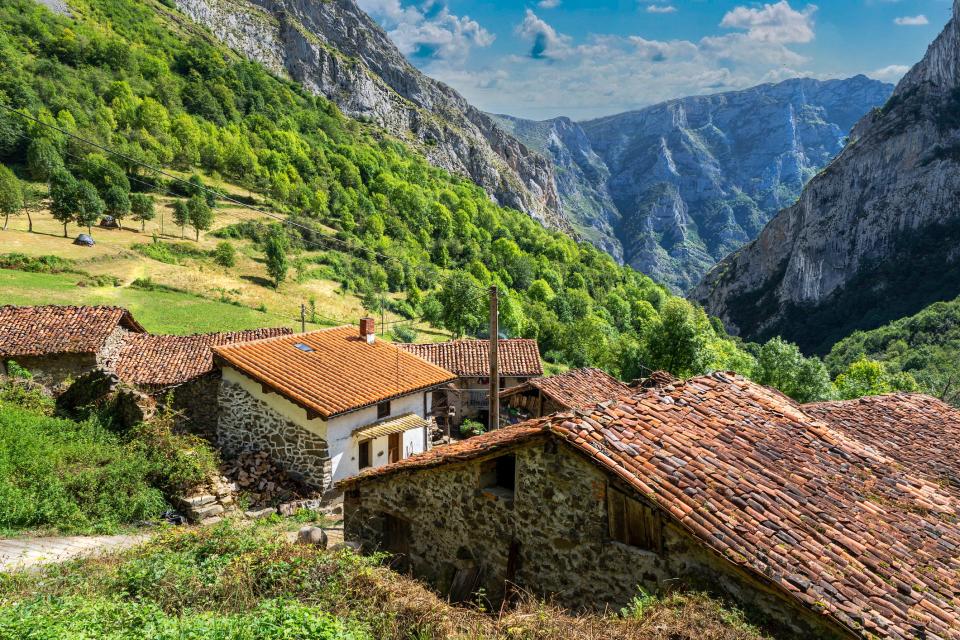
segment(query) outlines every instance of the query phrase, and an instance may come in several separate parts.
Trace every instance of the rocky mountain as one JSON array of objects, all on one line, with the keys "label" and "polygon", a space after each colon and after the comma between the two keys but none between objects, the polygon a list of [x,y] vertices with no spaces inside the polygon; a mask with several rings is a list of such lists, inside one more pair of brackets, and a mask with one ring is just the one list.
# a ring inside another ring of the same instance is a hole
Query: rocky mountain
[{"label": "rocky mountain", "polygon": [[718,264],[693,292],[693,296],[726,322],[730,329],[748,338],[758,339],[778,333],[813,351],[827,351],[831,343],[858,328],[874,328],[894,318],[912,314],[933,301],[951,299],[960,294],[960,35],[960,0],[954,2],[953,17],[922,59],[898,84],[890,101],[881,109],[872,111],[854,127],[850,142],[837,159],[808,184],[797,203],[779,213],[763,230],[757,239]]},{"label": "rocky mountain", "polygon": [[428,159],[437,166],[465,176],[482,186],[498,203],[524,211],[550,227],[570,231],[570,225],[564,217],[549,163],[502,130],[489,116],[476,109],[451,88],[425,76],[408,63],[380,27],[350,0],[174,0],[178,8],[191,19],[209,29],[215,36],[236,51],[330,99],[348,116],[377,123],[393,134],[418,144]]},{"label": "rocky mountain", "polygon": [[853,124],[872,108],[884,104],[894,87],[862,76],[828,81],[795,79],[740,91],[679,99],[635,111],[576,124],[565,118],[539,122],[496,116],[516,137],[553,161],[559,193],[570,221],[582,234],[632,266],[679,290],[688,290],[719,260],[756,236],[773,214],[795,201],[805,183],[839,153]]}]

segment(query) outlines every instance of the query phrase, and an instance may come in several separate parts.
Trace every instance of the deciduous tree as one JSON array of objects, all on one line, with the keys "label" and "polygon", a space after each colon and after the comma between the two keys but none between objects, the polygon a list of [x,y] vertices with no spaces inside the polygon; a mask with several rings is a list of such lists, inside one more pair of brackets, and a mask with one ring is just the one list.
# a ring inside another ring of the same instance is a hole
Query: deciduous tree
[{"label": "deciduous tree", "polygon": [[4,216],[3,230],[6,230],[8,225],[10,216],[17,215],[22,212],[24,205],[23,187],[20,181],[12,171],[6,166],[0,165],[0,211]]},{"label": "deciduous tree", "polygon": [[145,231],[145,223],[154,219],[156,214],[155,207],[155,201],[153,197],[147,194],[141,193],[135,193],[130,195],[130,204],[132,213],[134,220],[141,222],[141,231]]},{"label": "deciduous tree", "polygon": [[278,289],[280,285],[286,278],[289,267],[287,256],[288,244],[286,237],[281,229],[275,229],[268,237],[266,241],[265,252],[267,271],[274,283],[274,288]]}]

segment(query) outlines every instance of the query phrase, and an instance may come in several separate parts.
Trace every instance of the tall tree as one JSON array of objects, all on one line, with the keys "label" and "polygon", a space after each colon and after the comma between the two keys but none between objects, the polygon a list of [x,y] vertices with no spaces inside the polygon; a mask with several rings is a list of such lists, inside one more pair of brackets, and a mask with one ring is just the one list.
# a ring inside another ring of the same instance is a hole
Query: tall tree
[{"label": "tall tree", "polygon": [[27,149],[27,167],[31,177],[35,180],[42,181],[50,181],[57,171],[63,168],[63,161],[55,143],[46,137],[37,137],[32,139]]},{"label": "tall tree", "polygon": [[131,210],[134,220],[141,222],[141,231],[145,231],[145,223],[154,219],[156,214],[154,198],[148,194],[140,193],[135,193],[130,196]]},{"label": "tall tree", "polygon": [[195,238],[198,243],[200,231],[208,231],[212,226],[214,219],[214,211],[208,204],[205,198],[200,195],[193,195],[189,201],[189,220],[190,226],[194,229],[196,234]]},{"label": "tall tree", "polygon": [[0,164],[0,211],[4,216],[3,230],[7,229],[9,221],[10,215],[18,215],[24,209],[24,201],[23,188],[21,182],[9,168]]},{"label": "tall tree", "polygon": [[130,213],[131,207],[131,203],[128,191],[118,184],[115,184],[108,187],[103,195],[103,199],[105,207],[105,213],[111,216],[116,220],[118,227],[122,227],[122,220]]},{"label": "tall tree", "polygon": [[94,185],[86,180],[81,180],[77,183],[76,192],[76,202],[75,221],[80,226],[87,226],[88,234],[92,234],[92,225],[96,223],[103,214],[105,206],[104,202],[100,197]]},{"label": "tall tree", "polygon": [[75,178],[66,169],[59,169],[52,174],[50,182],[50,211],[52,216],[63,225],[63,236],[67,238],[67,225],[73,221],[77,208],[78,184]]},{"label": "tall tree", "polygon": [[692,375],[701,371],[707,358],[708,334],[713,332],[704,313],[685,300],[678,298],[672,298],[664,305],[659,317],[652,325],[647,338],[647,351],[648,367],[655,370],[661,369],[682,377]]},{"label": "tall tree", "polygon": [[184,230],[185,226],[189,223],[190,219],[191,208],[189,202],[190,201],[180,199],[175,201],[173,207],[173,220],[175,224],[181,228],[181,238],[183,238]]},{"label": "tall tree", "polygon": [[289,266],[287,255],[288,243],[282,229],[274,229],[266,239],[265,254],[267,271],[274,283],[274,288],[278,289],[281,283],[285,280]]},{"label": "tall tree", "polygon": [[28,223],[28,232],[33,233],[32,213],[40,209],[44,198],[44,194],[40,187],[27,183],[23,183],[23,189],[24,211],[27,217]]},{"label": "tall tree", "polygon": [[457,337],[477,331],[482,327],[488,316],[486,295],[483,288],[473,275],[465,271],[457,271],[451,274],[444,280],[438,293],[437,298],[442,308],[441,319],[443,326],[450,331]]}]

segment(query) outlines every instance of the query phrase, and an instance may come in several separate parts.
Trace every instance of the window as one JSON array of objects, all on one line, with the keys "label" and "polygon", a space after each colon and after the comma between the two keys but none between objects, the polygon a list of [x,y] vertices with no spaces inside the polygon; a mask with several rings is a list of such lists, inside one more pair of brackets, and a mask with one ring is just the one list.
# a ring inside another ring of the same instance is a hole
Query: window
[{"label": "window", "polygon": [[648,551],[662,551],[662,535],[660,518],[653,510],[619,490],[609,487],[607,492],[609,534],[612,540]]},{"label": "window", "polygon": [[391,412],[391,405],[390,401],[386,401],[378,404],[377,407],[377,419],[381,419],[385,418],[389,416]]},{"label": "window", "polygon": [[359,443],[359,469],[364,469],[371,466],[371,440],[364,440]]},{"label": "window", "polygon": [[516,480],[516,456],[511,454],[498,457],[482,463],[480,470],[480,488],[485,489],[505,497],[512,497],[515,490]]},{"label": "window", "polygon": [[313,348],[306,344],[298,342],[294,344],[295,348],[304,352],[314,352]]}]

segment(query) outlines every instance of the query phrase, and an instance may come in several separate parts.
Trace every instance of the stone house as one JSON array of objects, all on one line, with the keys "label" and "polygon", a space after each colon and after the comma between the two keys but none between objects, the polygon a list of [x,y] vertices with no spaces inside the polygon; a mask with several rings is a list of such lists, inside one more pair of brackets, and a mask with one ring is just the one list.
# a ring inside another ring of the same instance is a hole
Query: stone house
[{"label": "stone house", "polygon": [[[369,550],[380,549],[456,600],[482,589],[494,601],[509,596],[515,586],[574,609],[621,607],[641,588],[654,592],[684,587],[704,589],[732,599],[770,621],[775,632],[798,638],[960,638],[960,526],[960,492],[939,475],[956,472],[956,438],[945,456],[935,446],[960,432],[960,412],[934,399],[916,395],[803,407],[777,392],[733,374],[720,373],[649,389],[591,406],[530,421],[442,447],[343,481],[346,534]],[[941,460],[941,465],[923,465],[923,458]],[[885,443],[889,432],[899,434],[895,442]],[[904,454],[900,445],[918,448]]]},{"label": "stone house", "polygon": [[30,371],[38,382],[50,387],[59,387],[67,380],[77,378],[96,369],[111,358],[127,335],[145,333],[144,329],[125,308],[104,306],[7,306],[0,306],[0,373],[6,374],[9,360]]},{"label": "stone house", "polygon": [[[486,424],[488,420],[489,398],[490,340],[462,339],[440,343],[403,344],[399,347],[455,374],[457,378],[454,383],[435,393],[433,403],[435,417],[442,426],[457,427],[467,418]],[[501,389],[509,389],[544,374],[537,341],[530,339],[501,339],[498,348],[498,365]]]},{"label": "stone house", "polygon": [[293,334],[290,328],[262,328],[242,331],[184,335],[159,335],[143,333],[126,333],[119,345],[102,364],[104,370],[115,375],[119,381],[145,393],[162,405],[170,400],[177,415],[177,426],[215,442],[219,412],[219,391],[221,375],[213,360],[213,347]]},{"label": "stone house", "polygon": [[517,386],[501,391],[500,395],[505,411],[513,421],[538,417],[588,406],[606,400],[610,400],[633,392],[632,388],[599,369],[593,368],[579,368],[552,376],[540,378],[532,378]]},{"label": "stone house", "polygon": [[215,358],[222,371],[219,398],[218,443],[228,456],[246,450],[264,450],[290,473],[326,493],[332,489],[334,483],[368,468],[377,468],[427,450],[433,425],[429,418],[433,391],[455,379],[454,374],[375,336],[373,319],[364,318],[358,328],[347,326],[214,348]]}]

